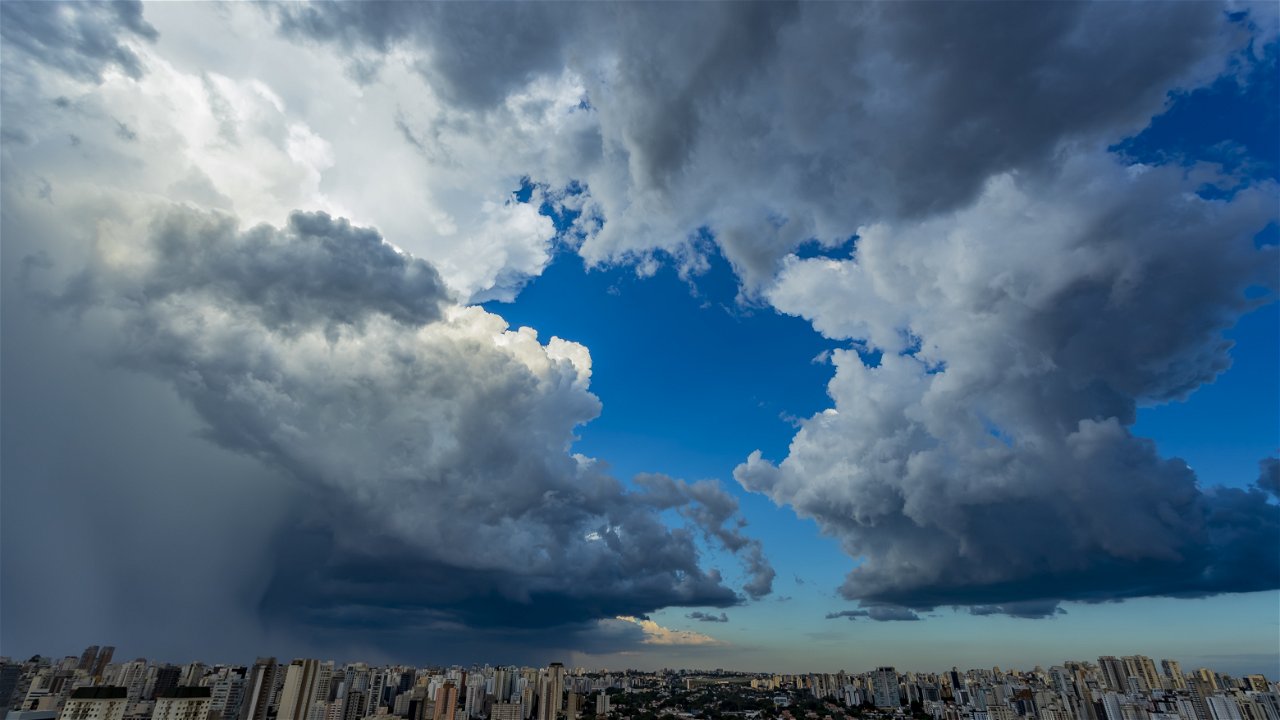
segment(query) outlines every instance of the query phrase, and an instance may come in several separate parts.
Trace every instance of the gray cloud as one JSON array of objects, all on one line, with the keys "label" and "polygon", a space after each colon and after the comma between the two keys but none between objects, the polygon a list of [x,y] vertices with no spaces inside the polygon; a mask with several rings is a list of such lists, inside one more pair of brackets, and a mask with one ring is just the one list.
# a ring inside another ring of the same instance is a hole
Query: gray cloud
[{"label": "gray cloud", "polygon": [[722,612],[717,615],[700,611],[695,611],[686,615],[687,618],[703,622],[727,623],[729,619],[726,613]]},{"label": "gray cloud", "polygon": [[1172,5],[1156,16],[1137,5],[974,6],[921,3],[882,5],[755,3],[744,5],[620,6],[536,5],[495,12],[476,6],[379,3],[271,7],[281,31],[292,38],[336,44],[351,53],[415,52],[415,66],[437,92],[471,114],[494,112],[530,84],[568,71],[580,78],[597,134],[595,152],[573,154],[571,165],[546,156],[521,172],[557,187],[574,178],[585,185],[604,226],[582,245],[583,256],[596,262],[682,246],[704,226],[712,231],[750,289],[767,281],[788,251],[812,237],[833,246],[846,240],[860,223],[946,211],[971,201],[994,173],[1053,168],[1065,143],[1088,142],[1139,128],[1163,103],[1168,89],[1244,39],[1219,6],[1207,3]]},{"label": "gray cloud", "polygon": [[5,41],[5,53],[21,52],[40,63],[57,69],[81,80],[100,81],[104,70],[113,66],[135,79],[143,74],[143,67],[136,53],[120,42],[121,36],[153,42],[159,34],[143,17],[142,4],[136,0],[113,0],[109,2],[44,2],[17,0],[0,6],[0,35]]},{"label": "gray cloud", "polygon": [[1280,458],[1272,457],[1262,459],[1259,463],[1260,470],[1256,485],[1263,490],[1280,498]]},{"label": "gray cloud", "polygon": [[883,353],[879,359],[849,349],[835,352],[836,373],[828,388],[835,407],[805,421],[783,462],[775,466],[755,454],[734,473],[744,485],[789,505],[841,540],[848,555],[864,558],[841,589],[847,598],[923,610],[940,605],[994,606],[1019,616],[1063,598],[1093,601],[1152,595],[1187,596],[1272,589],[1280,580],[1277,557],[1257,551],[1280,538],[1280,509],[1259,490],[1200,488],[1185,462],[1159,457],[1153,443],[1130,433],[1138,404],[1181,399],[1228,368],[1230,343],[1221,336],[1240,314],[1276,298],[1277,248],[1255,247],[1253,236],[1275,217],[1270,185],[1244,191],[1231,202],[1206,201],[1190,193],[1196,182],[1179,168],[1126,169],[1101,154],[1070,159],[1055,178],[1003,177],[991,182],[976,205],[928,220],[865,227],[851,259],[791,259],[768,297],[778,308],[811,319],[819,331]]},{"label": "gray cloud", "polygon": [[746,524],[745,520],[737,516],[738,502],[715,482],[707,481],[688,483],[659,474],[643,474],[635,477],[635,483],[646,491],[649,501],[661,508],[679,507],[679,512],[703,531],[704,535],[718,541],[726,550],[741,556],[749,578],[743,589],[752,600],[759,600],[772,592],[772,584],[776,573],[764,555],[761,542],[748,537],[740,531]]},{"label": "gray cloud", "polygon": [[880,622],[907,621],[917,621],[921,618],[910,609],[898,607],[873,605],[863,609],[841,611],[829,613],[824,617],[828,619],[835,619],[844,618],[851,621],[864,618]]},{"label": "gray cloud", "polygon": [[1066,610],[1061,608],[1057,600],[1040,600],[1009,603],[998,605],[976,605],[969,608],[970,614],[978,616],[997,615],[1006,615],[1012,617],[1031,619],[1038,619],[1051,617],[1060,614],[1066,614]]},{"label": "gray cloud", "polygon": [[[590,362],[585,348],[553,338],[544,346],[528,328],[512,333],[496,315],[451,305],[434,269],[385,245],[377,233],[319,213],[294,213],[285,228],[258,226],[242,232],[228,215],[170,206],[146,227],[146,235],[101,242],[86,271],[73,277],[57,302],[111,332],[111,353],[121,364],[162,380],[193,407],[217,445],[255,458],[301,482],[302,512],[276,536],[261,608],[271,623],[322,630],[384,628],[388,622],[426,632],[456,626],[534,630],[551,626],[588,629],[596,619],[645,614],[670,605],[729,606],[741,601],[715,571],[702,570],[692,532],[662,524],[657,510],[676,508],[704,532],[756,563],[760,544],[740,534],[735,501],[713,484],[666,480],[661,496],[627,492],[591,460],[567,454],[575,427],[597,415],[600,402],[586,390]],[[755,577],[745,591],[755,597]]]}]

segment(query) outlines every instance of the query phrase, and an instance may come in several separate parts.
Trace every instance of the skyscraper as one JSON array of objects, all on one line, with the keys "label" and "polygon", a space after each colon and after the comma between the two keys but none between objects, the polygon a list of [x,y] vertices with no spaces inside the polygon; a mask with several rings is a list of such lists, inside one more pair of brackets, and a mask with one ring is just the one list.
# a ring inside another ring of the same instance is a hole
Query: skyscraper
[{"label": "skyscraper", "polygon": [[178,667],[172,666],[163,666],[156,669],[154,682],[152,686],[151,699],[157,699],[166,696],[166,694],[178,687],[181,671]]},{"label": "skyscraper", "polygon": [[562,707],[565,671],[562,663],[554,662],[549,665],[543,676],[539,694],[539,705],[538,720],[556,720],[558,714]]},{"label": "skyscraper", "polygon": [[1186,689],[1186,681],[1178,661],[1165,659],[1161,664],[1165,674],[1172,682],[1173,689],[1177,690]]},{"label": "skyscraper", "polygon": [[314,701],[319,679],[320,665],[319,660],[303,659],[295,659],[288,667],[277,712],[277,720],[307,720],[309,711]]},{"label": "skyscraper", "polygon": [[277,663],[274,657],[257,659],[246,678],[243,696],[244,700],[240,714],[240,720],[267,720],[268,711],[275,684],[277,669]]},{"label": "skyscraper", "polygon": [[1098,660],[1103,679],[1108,689],[1120,693],[1124,693],[1128,691],[1127,678],[1128,674],[1123,661],[1113,656],[1101,656]]},{"label": "skyscraper", "polygon": [[433,720],[454,720],[457,707],[458,692],[457,687],[452,681],[446,681],[436,692]]},{"label": "skyscraper", "polygon": [[895,667],[890,666],[877,667],[873,675],[873,682],[874,702],[877,707],[899,707],[901,703],[898,685],[898,678]]},{"label": "skyscraper", "polygon": [[113,657],[114,650],[114,646],[106,646],[100,650],[95,661],[91,675],[95,678],[100,680],[104,674]]},{"label": "skyscraper", "polygon": [[85,649],[80,658],[77,669],[85,671],[87,674],[92,672],[99,648],[97,645],[90,645]]}]

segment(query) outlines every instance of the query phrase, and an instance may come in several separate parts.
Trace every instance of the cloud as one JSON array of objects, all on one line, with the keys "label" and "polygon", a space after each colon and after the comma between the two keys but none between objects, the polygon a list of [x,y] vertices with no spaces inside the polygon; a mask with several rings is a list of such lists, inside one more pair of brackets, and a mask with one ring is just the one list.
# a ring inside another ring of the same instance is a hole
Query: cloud
[{"label": "cloud", "polygon": [[134,79],[141,77],[144,71],[143,62],[128,43],[135,40],[154,42],[159,34],[143,17],[142,3],[135,0],[123,0],[108,3],[80,2],[53,3],[19,0],[6,3],[0,10],[0,36],[5,40],[5,56],[22,53],[45,65],[55,68],[77,79],[99,81],[108,68],[115,68]]},{"label": "cloud", "polygon": [[1018,616],[1061,600],[1106,600],[1155,595],[1192,596],[1275,588],[1280,572],[1276,557],[1257,553],[1280,537],[1280,508],[1259,491],[1200,487],[1185,462],[1159,457],[1153,443],[1130,433],[1139,404],[1177,401],[1230,367],[1229,344],[1221,335],[1241,314],[1276,298],[1276,247],[1256,247],[1252,237],[1275,217],[1270,183],[1242,191],[1231,201],[1202,200],[1191,191],[1198,181],[1180,168],[1126,168],[1102,153],[1070,157],[1051,177],[1011,174],[993,178],[974,205],[928,219],[862,227],[851,259],[790,258],[767,296],[778,309],[808,318],[824,335],[866,346],[833,353],[832,408],[805,421],[783,462],[774,466],[755,453],[734,472],[740,482],[816,520],[859,563],[841,589],[846,598],[922,610],[941,605],[997,606]]},{"label": "cloud", "polygon": [[[465,118],[502,117],[536,89],[560,82],[577,89],[571,105],[556,112],[575,132],[542,134],[538,146],[558,150],[534,155],[511,146],[531,179],[558,188],[575,179],[586,189],[586,216],[596,218],[577,250],[591,263],[644,259],[656,249],[696,254],[694,239],[704,227],[712,233],[751,291],[768,281],[787,252],[814,238],[824,247],[842,246],[859,224],[945,212],[971,202],[994,174],[1051,169],[1065,144],[1115,137],[1141,128],[1177,84],[1215,72],[1228,48],[1244,46],[1248,32],[1213,4],[1181,4],[1155,18],[1135,6],[1065,4],[1053,7],[753,4],[697,4],[673,8],[535,5],[495,13],[460,4],[371,6],[332,4],[273,6],[270,10],[285,37],[325,44],[357,57],[377,56],[386,74],[402,63],[412,68],[444,103]],[[415,138],[441,127],[438,119],[404,117]],[[946,53],[921,51],[943,45]]]},{"label": "cloud", "polygon": [[[232,215],[160,204],[149,222],[139,207],[110,213],[129,221],[99,221],[89,261],[53,293],[52,306],[76,313],[80,324],[95,327],[112,362],[162,381],[195,411],[207,437],[226,450],[255,459],[298,483],[298,509],[260,558],[267,576],[259,606],[270,623],[323,637],[342,631],[447,633],[459,627],[518,630],[532,638],[540,628],[559,627],[579,637],[598,619],[645,614],[670,605],[726,607],[741,601],[714,570],[703,570],[692,530],[663,524],[658,511],[673,508],[736,551],[759,551],[759,543],[740,534],[735,501],[712,483],[687,484],[667,478],[662,498],[626,491],[593,460],[568,453],[575,427],[598,415],[600,403],[588,390],[592,362],[585,347],[554,337],[543,343],[529,327],[511,331],[502,319],[483,310],[454,304],[434,268],[387,245],[376,231],[319,213],[293,213],[283,227],[260,225],[242,231]],[[643,623],[648,643],[705,642],[700,636],[668,636]]]},{"label": "cloud", "polygon": [[617,621],[635,624],[641,628],[644,634],[642,643],[648,645],[675,646],[704,646],[725,645],[723,641],[704,634],[685,630],[676,630],[664,627],[649,619],[626,616],[618,616]]},{"label": "cloud", "polygon": [[645,491],[645,499],[659,509],[678,508],[680,513],[703,531],[705,537],[716,540],[727,550],[741,557],[749,578],[743,589],[752,600],[759,600],[772,592],[772,583],[776,573],[764,555],[761,541],[745,536],[740,529],[746,526],[745,519],[738,516],[738,501],[713,480],[688,483],[659,474],[639,474],[633,482]]},{"label": "cloud", "polygon": [[728,623],[729,619],[726,613],[722,612],[717,615],[700,611],[695,611],[685,616],[688,618],[704,622]]},{"label": "cloud", "polygon": [[1009,603],[998,605],[977,605],[969,608],[969,613],[976,616],[999,615],[1007,615],[1011,617],[1033,619],[1046,618],[1061,614],[1066,614],[1066,610],[1060,607],[1059,603],[1053,599],[1043,601],[1029,601]]},{"label": "cloud", "polygon": [[1260,471],[1256,483],[1257,487],[1275,496],[1280,497],[1280,458],[1272,457],[1259,460]]},{"label": "cloud", "polygon": [[917,621],[921,618],[914,612],[907,608],[887,606],[870,606],[865,609],[849,610],[828,613],[824,618],[829,619],[845,618],[851,621],[861,618],[867,618],[879,622],[902,621]]}]

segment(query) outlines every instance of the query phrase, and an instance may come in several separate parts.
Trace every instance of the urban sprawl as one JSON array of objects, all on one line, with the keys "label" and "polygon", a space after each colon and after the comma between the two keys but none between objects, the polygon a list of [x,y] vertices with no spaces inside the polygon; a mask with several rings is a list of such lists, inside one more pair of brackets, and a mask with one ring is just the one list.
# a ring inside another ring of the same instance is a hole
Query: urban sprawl
[{"label": "urban sprawl", "polygon": [[422,668],[296,659],[286,664],[264,657],[249,666],[153,663],[143,659],[113,663],[113,648],[91,646],[80,656],[59,659],[37,656],[22,662],[0,657],[0,714],[8,720],[1033,720],[1280,720],[1280,685],[1259,674],[1235,678],[1203,667],[1186,673],[1175,660],[1156,662],[1145,656],[1099,657],[1097,663],[1074,661],[1028,671],[981,669],[937,673],[901,672],[890,666],[868,672],[785,675],[715,671],[664,670],[655,672],[570,669],[557,662],[543,668],[516,667]]}]

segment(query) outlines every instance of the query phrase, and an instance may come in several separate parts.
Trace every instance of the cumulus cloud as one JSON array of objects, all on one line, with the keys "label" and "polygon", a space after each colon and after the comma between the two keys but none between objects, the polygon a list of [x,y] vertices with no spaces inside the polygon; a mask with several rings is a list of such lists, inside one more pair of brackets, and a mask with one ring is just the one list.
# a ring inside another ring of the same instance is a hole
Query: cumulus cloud
[{"label": "cumulus cloud", "polygon": [[503,320],[476,307],[454,306],[434,269],[387,246],[376,232],[318,213],[294,213],[284,229],[261,225],[242,232],[232,217],[171,206],[160,213],[142,236],[101,232],[94,259],[59,299],[118,338],[111,351],[124,364],[165,380],[196,409],[216,443],[251,456],[311,486],[309,513],[283,541],[264,605],[276,617],[318,625],[361,626],[418,616],[415,624],[538,627],[653,611],[669,605],[731,605],[739,600],[714,571],[703,571],[692,534],[659,521],[657,509],[675,508],[735,551],[760,545],[722,526],[733,519],[737,504],[712,483],[685,484],[668,479],[663,497],[627,492],[588,458],[570,455],[574,427],[595,417],[601,404],[588,390],[591,367],[587,348],[555,337],[543,344],[532,329],[509,330]]},{"label": "cumulus cloud", "polygon": [[637,625],[643,632],[643,644],[667,646],[705,646],[722,645],[726,643],[708,635],[692,631],[667,628],[650,619],[625,616],[619,616],[616,620]]},{"label": "cumulus cloud", "polygon": [[1130,433],[1138,404],[1178,400],[1230,367],[1229,344],[1221,335],[1240,314],[1276,298],[1276,247],[1256,247],[1252,237],[1275,217],[1271,184],[1244,191],[1230,201],[1203,200],[1180,168],[1126,168],[1102,154],[1071,157],[1053,177],[1007,174],[991,179],[975,205],[926,220],[863,226],[852,258],[790,258],[767,296],[778,309],[808,318],[821,333],[857,344],[833,354],[836,371],[828,389],[835,407],[805,420],[782,464],[774,465],[755,453],[734,472],[739,481],[814,519],[860,562],[841,589],[849,599],[919,609],[945,604],[998,606],[1015,615],[1045,614],[1054,599],[1101,600],[1150,595],[1186,596],[1273,588],[1280,575],[1276,557],[1258,555],[1280,535],[1280,508],[1259,491],[1200,487],[1185,462],[1159,457],[1153,443]]},{"label": "cumulus cloud", "polygon": [[722,612],[717,615],[712,613],[708,613],[701,611],[695,611],[685,616],[688,618],[702,622],[728,623],[729,619],[726,613]]}]

